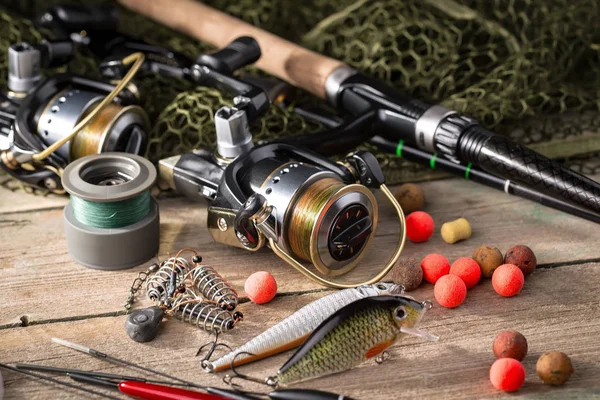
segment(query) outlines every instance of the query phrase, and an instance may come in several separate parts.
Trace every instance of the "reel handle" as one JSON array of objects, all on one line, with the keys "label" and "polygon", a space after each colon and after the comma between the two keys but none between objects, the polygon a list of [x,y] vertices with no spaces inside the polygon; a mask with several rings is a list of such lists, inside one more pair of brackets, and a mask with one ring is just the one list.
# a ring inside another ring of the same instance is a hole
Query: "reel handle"
[{"label": "reel handle", "polygon": [[118,21],[118,10],[116,7],[81,5],[59,5],[48,9],[41,14],[37,19],[36,24],[42,27],[47,28],[60,35],[66,37],[73,32],[78,32],[83,29],[87,31],[113,31],[117,29]]},{"label": "reel handle", "polygon": [[245,66],[255,63],[261,56],[261,49],[258,43],[254,38],[248,36],[244,36],[235,39],[225,47],[212,54],[205,54],[198,57],[197,62],[198,64],[207,66],[214,70],[225,74],[230,75],[237,70]]}]

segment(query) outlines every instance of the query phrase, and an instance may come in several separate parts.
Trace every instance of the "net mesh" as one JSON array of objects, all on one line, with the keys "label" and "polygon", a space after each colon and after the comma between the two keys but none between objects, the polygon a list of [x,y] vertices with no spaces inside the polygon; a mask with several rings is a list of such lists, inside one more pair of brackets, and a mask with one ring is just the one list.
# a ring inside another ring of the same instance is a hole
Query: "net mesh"
[{"label": "net mesh", "polygon": [[[388,82],[398,89],[427,101],[440,103],[476,118],[489,128],[533,146],[556,142],[569,144],[555,146],[551,155],[586,173],[600,173],[598,140],[580,140],[600,134],[600,31],[596,28],[600,15],[600,3],[596,0],[346,0],[334,2],[327,0],[296,1],[288,0],[211,0],[206,3],[310,48],[341,60],[370,75]],[[136,79],[144,106],[154,122],[150,140],[149,157],[154,160],[200,147],[212,148],[214,144],[213,112],[230,101],[228,96],[214,89],[193,86],[186,82],[144,74]],[[70,3],[64,0],[37,1],[5,0],[6,10],[0,12],[0,86],[6,83],[6,50],[9,44],[18,41],[36,42],[50,33],[35,29],[30,22],[16,16],[19,11],[40,11],[52,5]],[[193,58],[211,48],[124,9],[120,26],[123,32],[173,49]],[[257,139],[264,140],[287,135],[318,132],[323,127],[280,108],[271,107],[266,116],[251,127]],[[388,155],[378,154],[390,182],[425,179],[439,176],[438,172]],[[84,52],[67,67],[69,71],[88,76],[95,76],[97,61]],[[319,100],[303,93],[301,99],[315,105]],[[243,73],[258,74],[254,68],[246,68]]]}]

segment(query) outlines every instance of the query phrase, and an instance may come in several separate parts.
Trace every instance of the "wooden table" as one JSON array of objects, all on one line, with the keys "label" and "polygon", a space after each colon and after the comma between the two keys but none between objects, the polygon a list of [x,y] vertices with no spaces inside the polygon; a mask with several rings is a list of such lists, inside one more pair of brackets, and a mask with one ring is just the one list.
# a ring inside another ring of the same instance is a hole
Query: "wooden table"
[{"label": "wooden table", "polygon": [[[539,267],[526,281],[523,291],[515,298],[502,298],[494,292],[488,279],[472,289],[463,305],[453,310],[437,306],[426,315],[421,327],[440,336],[440,342],[431,343],[412,338],[402,339],[390,349],[391,359],[379,366],[371,360],[349,372],[307,382],[299,386],[332,391],[362,399],[441,398],[487,398],[504,396],[492,387],[488,379],[489,368],[494,359],[491,349],[492,338],[501,330],[516,329],[528,338],[529,353],[524,362],[527,373],[526,384],[516,395],[531,398],[600,397],[600,231],[597,225],[460,179],[423,183],[427,199],[427,210],[436,221],[437,231],[428,242],[420,244],[407,243],[404,255],[420,258],[431,252],[442,253],[451,260],[471,254],[481,244],[493,244],[504,252],[515,244],[526,244],[536,252]],[[208,334],[180,321],[167,321],[158,339],[146,344],[136,343],[129,339],[123,328],[125,318],[123,308],[132,279],[147,266],[116,272],[95,271],[76,265],[68,255],[62,227],[62,208],[68,199],[58,196],[40,197],[1,189],[0,194],[0,300],[0,361],[35,363],[111,372],[133,372],[50,343],[50,337],[62,338],[199,383],[221,385],[221,378],[203,373],[195,356],[198,348],[209,340]],[[206,229],[206,207],[183,198],[163,195],[161,199],[161,253],[174,252],[183,247],[193,247],[239,290],[243,303],[239,307],[246,317],[233,331],[221,337],[230,346],[240,345],[300,307],[330,292],[312,283],[281,261],[268,250],[252,253],[213,243]],[[6,398],[48,399],[53,398],[83,398],[81,394],[2,370],[5,380]],[[540,354],[550,350],[564,351],[573,361],[576,372],[565,386],[557,388],[544,385],[536,375],[535,364]],[[378,235],[364,265],[371,272],[381,265],[391,252],[397,236],[391,208],[383,206],[381,212]],[[242,287],[247,276],[258,270],[271,271],[280,286],[278,296],[268,304],[260,306],[247,302]],[[439,234],[441,223],[465,216],[472,223],[473,235],[469,240],[453,245],[444,244]],[[255,376],[265,376],[275,371],[290,354],[284,354],[242,369]],[[433,298],[433,285],[426,284],[411,294],[420,300]],[[149,302],[138,300],[138,307]]]}]

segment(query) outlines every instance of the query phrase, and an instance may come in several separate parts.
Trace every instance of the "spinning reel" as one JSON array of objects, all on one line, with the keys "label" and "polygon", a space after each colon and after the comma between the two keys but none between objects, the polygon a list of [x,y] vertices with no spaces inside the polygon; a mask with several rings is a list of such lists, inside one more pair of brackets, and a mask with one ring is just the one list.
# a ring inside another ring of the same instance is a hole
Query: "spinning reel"
[{"label": "spinning reel", "polygon": [[138,106],[134,91],[124,90],[143,61],[143,55],[137,52],[119,61],[123,66],[135,62],[125,77],[115,85],[108,83],[65,74],[60,74],[46,80],[42,80],[42,69],[63,65],[69,61],[74,52],[74,43],[69,40],[55,42],[43,41],[36,45],[21,43],[11,45],[8,52],[8,91],[0,97],[0,166],[14,177],[32,186],[61,193],[60,174],[68,163],[84,156],[106,152],[126,152],[136,154],[144,153],[146,146],[146,133],[149,129],[149,122],[146,113]]},{"label": "spinning reel", "polygon": [[[251,84],[232,77],[230,73],[244,64],[239,60],[256,61],[261,54],[258,45],[252,38],[241,38],[234,41],[237,45],[205,58],[216,69],[211,71],[221,84],[221,88],[235,94],[234,107],[223,107],[214,114],[217,137],[217,154],[201,150],[160,160],[159,171],[161,179],[178,192],[190,197],[207,199],[210,203],[208,210],[208,229],[216,242],[256,251],[267,245],[282,259],[311,279],[324,286],[342,288],[377,282],[392,268],[399,256],[405,241],[404,216],[399,205],[385,185],[382,171],[374,155],[365,151],[352,152],[342,163],[336,163],[318,154],[285,142],[273,142],[255,147],[249,125],[269,107],[269,99],[263,90]],[[365,255],[377,228],[378,208],[372,189],[380,189],[396,209],[402,232],[398,246],[385,267],[373,278],[365,282],[346,284],[330,280],[351,271]],[[317,269],[318,274],[304,266],[302,262],[309,262]],[[239,61],[234,63],[219,63],[221,58]],[[230,64],[226,71],[218,65]]]}]

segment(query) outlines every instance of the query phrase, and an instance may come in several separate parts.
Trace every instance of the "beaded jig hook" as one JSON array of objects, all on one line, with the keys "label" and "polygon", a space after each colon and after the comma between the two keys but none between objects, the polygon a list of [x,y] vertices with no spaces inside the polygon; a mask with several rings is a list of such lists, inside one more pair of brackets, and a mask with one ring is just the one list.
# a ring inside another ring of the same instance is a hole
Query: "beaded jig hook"
[{"label": "beaded jig hook", "polygon": [[[139,273],[132,285],[127,303],[125,307],[127,312],[132,308],[136,293],[144,286],[147,296],[154,303],[153,307],[137,310],[128,316],[125,327],[128,334],[134,341],[143,342],[152,340],[158,332],[163,317],[167,315],[196,326],[215,335],[232,329],[243,317],[242,312],[233,312],[238,303],[238,295],[231,285],[213,268],[202,264],[202,258],[193,248],[183,248],[173,257],[168,253],[169,258],[157,264],[151,265],[147,271]],[[189,261],[180,255],[186,252],[194,253]]]}]

